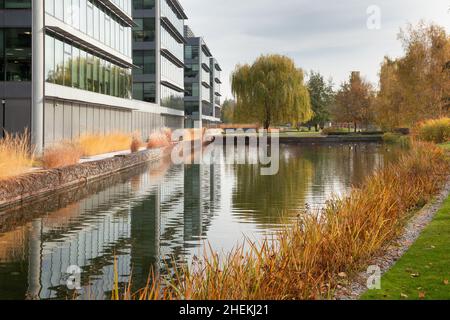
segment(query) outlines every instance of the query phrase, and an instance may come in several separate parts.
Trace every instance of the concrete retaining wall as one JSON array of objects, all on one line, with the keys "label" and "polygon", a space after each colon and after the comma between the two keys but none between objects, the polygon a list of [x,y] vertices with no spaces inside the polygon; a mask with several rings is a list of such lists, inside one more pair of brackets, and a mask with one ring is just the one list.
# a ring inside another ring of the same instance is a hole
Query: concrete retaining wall
[{"label": "concrete retaining wall", "polygon": [[26,174],[9,180],[2,181],[0,185],[0,208],[4,208],[10,206],[23,202],[57,191],[79,185],[85,184],[91,181],[105,177],[117,172],[133,167],[146,162],[155,161],[160,159],[172,149],[166,148],[164,149],[146,150],[138,153],[75,165],[58,169],[44,170],[38,172]]}]

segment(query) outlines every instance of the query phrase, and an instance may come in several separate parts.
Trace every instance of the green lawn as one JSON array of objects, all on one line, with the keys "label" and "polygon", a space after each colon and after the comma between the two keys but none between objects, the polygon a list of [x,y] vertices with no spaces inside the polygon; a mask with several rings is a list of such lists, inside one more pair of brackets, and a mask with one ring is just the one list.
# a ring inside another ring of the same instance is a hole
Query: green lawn
[{"label": "green lawn", "polygon": [[403,299],[408,300],[425,299],[446,300],[450,299],[450,196],[437,214],[434,220],[428,225],[419,238],[399,261],[395,265],[395,266],[382,277],[381,290],[374,290],[366,292],[362,297],[363,300],[384,300],[382,299],[394,300]]}]

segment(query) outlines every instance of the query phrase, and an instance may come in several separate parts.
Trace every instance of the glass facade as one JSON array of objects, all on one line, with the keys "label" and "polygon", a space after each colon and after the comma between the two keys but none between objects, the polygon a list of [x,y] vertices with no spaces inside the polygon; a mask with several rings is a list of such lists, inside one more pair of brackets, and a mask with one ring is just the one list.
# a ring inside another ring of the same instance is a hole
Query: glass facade
[{"label": "glass facade", "polygon": [[13,28],[15,29],[6,28],[4,29],[0,29],[0,57],[1,61],[0,68],[0,81],[31,81],[31,68],[32,60],[31,37],[31,30],[26,28]]},{"label": "glass facade", "polygon": [[161,85],[161,106],[179,110],[184,110],[184,92],[179,92],[167,87],[163,85]]},{"label": "glass facade", "polygon": [[[127,25],[107,8],[104,7],[99,1],[91,0],[45,0],[45,9],[46,13],[58,19],[91,37],[118,52],[128,57],[132,57],[131,32],[131,28]],[[131,14],[131,0],[117,0],[112,1],[126,12]]]},{"label": "glass facade", "polygon": [[199,57],[199,46],[197,45],[185,45],[185,59],[198,59]]},{"label": "glass facade", "polygon": [[152,103],[156,103],[156,86],[154,82],[137,82],[133,84],[133,98],[137,100],[144,101]]},{"label": "glass facade", "polygon": [[27,9],[31,8],[31,0],[0,0],[0,9]]},{"label": "glass facade", "polygon": [[150,9],[154,9],[155,5],[155,0],[133,0],[133,7],[135,10]]},{"label": "glass facade", "polygon": [[186,83],[185,86],[185,96],[188,97],[199,97],[199,84],[195,82],[193,83]]},{"label": "glass facade", "polygon": [[161,55],[161,73],[162,79],[166,80],[176,85],[181,88],[184,88],[184,76],[183,69],[175,65],[169,60],[165,57]]},{"label": "glass facade", "polygon": [[46,34],[45,41],[45,73],[46,81],[52,83],[112,96],[129,99],[131,98],[132,87],[131,69],[127,69],[116,65],[111,61],[96,56],[94,52],[88,51],[81,48],[74,44],[65,42],[59,39]]},{"label": "glass facade", "polygon": [[134,21],[136,25],[133,29],[133,40],[136,42],[151,42],[155,41],[155,26],[156,28],[155,18],[135,18]]},{"label": "glass facade", "polygon": [[136,67],[133,70],[133,74],[136,75],[150,74],[154,74],[156,70],[155,54],[155,50],[135,50],[133,53],[133,63]]},{"label": "glass facade", "polygon": [[163,17],[167,18],[179,33],[181,35],[185,34],[184,33],[184,19],[180,17],[176,14],[176,9],[172,7],[172,5],[166,0],[160,0],[161,2],[161,17]]},{"label": "glass facade", "polygon": [[161,47],[168,50],[177,58],[181,61],[184,61],[184,44],[178,41],[166,30],[164,26],[162,26],[161,31]]}]

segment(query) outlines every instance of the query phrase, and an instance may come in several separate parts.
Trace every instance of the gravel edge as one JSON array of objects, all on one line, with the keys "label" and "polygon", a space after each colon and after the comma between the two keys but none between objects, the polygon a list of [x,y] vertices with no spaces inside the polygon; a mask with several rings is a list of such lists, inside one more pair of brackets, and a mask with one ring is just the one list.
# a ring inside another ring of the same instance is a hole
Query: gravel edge
[{"label": "gravel edge", "polygon": [[[395,240],[379,255],[369,261],[368,266],[375,265],[380,267],[382,276],[389,271],[419,237],[421,233],[425,228],[433,219],[442,206],[444,202],[450,194],[450,176],[445,186],[439,194],[416,214],[412,217],[405,227],[401,236]],[[335,300],[358,300],[367,290],[367,282],[369,275],[364,271],[351,278],[349,284],[344,286],[338,286],[337,290],[334,297]]]}]

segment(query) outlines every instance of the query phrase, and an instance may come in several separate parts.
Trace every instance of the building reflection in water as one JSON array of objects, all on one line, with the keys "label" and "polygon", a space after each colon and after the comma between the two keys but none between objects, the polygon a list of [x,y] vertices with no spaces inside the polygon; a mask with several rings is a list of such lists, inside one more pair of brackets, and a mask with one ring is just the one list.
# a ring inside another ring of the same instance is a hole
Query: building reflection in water
[{"label": "building reflection in water", "polygon": [[[217,251],[230,251],[243,237],[264,236],[285,225],[291,216],[295,221],[298,212],[308,204],[312,207],[322,205],[334,194],[345,194],[352,186],[362,182],[366,176],[389,161],[398,157],[395,153],[376,145],[338,145],[334,146],[280,146],[280,170],[277,176],[261,176],[259,164],[231,165],[222,163],[229,154],[223,153],[218,164],[173,166],[167,161],[134,169],[70,191],[53,195],[48,199],[0,213],[0,299],[38,298],[43,299],[63,299],[75,297],[75,293],[66,288],[67,267],[76,265],[82,268],[82,293],[79,298],[110,299],[114,278],[114,258],[117,262],[119,282],[123,287],[131,281],[133,292],[145,285],[151,270],[164,273],[171,261],[189,261],[194,254],[202,253],[205,239]],[[249,157],[257,155],[256,151],[248,149],[245,153]]]},{"label": "building reflection in water", "polygon": [[[114,283],[114,259],[116,259],[119,281],[123,286],[131,280],[133,291],[146,285],[151,270],[159,271],[173,257],[178,260],[188,259],[189,249],[196,246],[207,230],[207,221],[211,215],[209,209],[218,195],[204,192],[208,187],[213,192],[219,176],[214,174],[214,167],[194,165],[180,166],[172,166],[164,163],[157,168],[143,170],[137,175],[133,174],[130,180],[116,184],[99,191],[63,208],[49,212],[41,212],[39,216],[7,232],[0,233],[1,248],[0,253],[0,298],[14,298],[63,299],[74,297],[74,293],[67,289],[66,283],[68,266],[77,265],[82,269],[82,293],[79,298],[109,299]],[[11,269],[12,278],[5,276],[7,266]],[[8,287],[15,288],[9,292]]]}]

